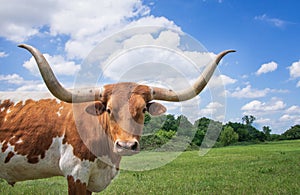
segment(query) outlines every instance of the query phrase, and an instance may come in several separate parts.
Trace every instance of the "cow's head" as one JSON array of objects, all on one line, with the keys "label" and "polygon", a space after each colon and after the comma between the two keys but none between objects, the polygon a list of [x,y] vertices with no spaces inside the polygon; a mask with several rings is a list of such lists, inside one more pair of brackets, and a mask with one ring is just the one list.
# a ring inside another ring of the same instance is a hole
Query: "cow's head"
[{"label": "cow's head", "polygon": [[86,112],[95,116],[99,116],[99,120],[103,120],[103,117],[107,119],[108,126],[105,129],[110,137],[114,144],[114,152],[121,155],[131,155],[139,152],[140,147],[139,142],[144,125],[144,118],[146,112],[154,116],[162,114],[166,111],[166,108],[162,105],[156,102],[151,102],[151,91],[149,87],[144,85],[138,85],[134,83],[119,83],[117,84],[107,85],[103,87],[102,97],[101,101],[96,101],[89,104],[86,108]]},{"label": "cow's head", "polygon": [[114,152],[120,155],[129,155],[137,153],[139,150],[139,141],[143,128],[145,112],[149,112],[152,115],[159,115],[165,112],[166,108],[162,105],[152,101],[155,100],[159,100],[176,102],[188,100],[199,94],[204,88],[208,82],[221,59],[228,53],[235,51],[233,50],[222,51],[211,64],[205,68],[203,74],[199,76],[194,85],[187,89],[177,92],[175,92],[169,89],[136,84],[137,83],[120,83],[108,85],[99,88],[79,89],[71,91],[62,87],[56,78],[44,56],[35,48],[28,45],[23,44],[19,46],[26,49],[34,56],[42,76],[48,88],[53,95],[59,99],[66,102],[73,103],[92,102],[85,109],[86,112],[97,117],[104,117],[109,125],[105,129],[114,143]]}]

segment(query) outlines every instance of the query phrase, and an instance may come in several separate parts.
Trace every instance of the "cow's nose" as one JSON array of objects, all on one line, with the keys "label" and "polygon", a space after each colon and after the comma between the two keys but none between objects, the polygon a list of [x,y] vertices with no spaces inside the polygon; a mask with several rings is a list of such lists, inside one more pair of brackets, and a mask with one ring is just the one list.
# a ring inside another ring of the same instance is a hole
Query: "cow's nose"
[{"label": "cow's nose", "polygon": [[115,151],[121,155],[132,155],[138,153],[140,149],[139,144],[140,143],[136,140],[130,141],[125,141],[117,140],[115,143]]},{"label": "cow's nose", "polygon": [[140,144],[136,141],[117,141],[116,144],[117,147],[128,150],[132,150],[134,151],[138,149],[139,145]]}]

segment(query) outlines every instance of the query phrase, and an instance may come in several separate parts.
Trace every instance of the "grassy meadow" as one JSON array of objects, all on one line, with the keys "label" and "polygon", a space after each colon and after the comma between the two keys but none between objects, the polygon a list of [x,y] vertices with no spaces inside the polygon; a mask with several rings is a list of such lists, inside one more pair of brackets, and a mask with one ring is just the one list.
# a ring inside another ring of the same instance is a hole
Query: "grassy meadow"
[{"label": "grassy meadow", "polygon": [[[122,170],[120,174],[105,191],[96,194],[300,194],[300,140],[283,141],[244,146],[234,146],[212,149],[204,156],[199,156],[199,151],[190,151],[182,153],[180,156],[170,163],[157,169],[146,171],[128,171]],[[20,182],[13,187],[9,186],[5,181],[0,180],[0,194],[67,194],[67,183],[63,177],[55,177],[53,178],[40,180]],[[134,155],[131,160],[134,162]],[[160,157],[164,157],[163,152]]]}]

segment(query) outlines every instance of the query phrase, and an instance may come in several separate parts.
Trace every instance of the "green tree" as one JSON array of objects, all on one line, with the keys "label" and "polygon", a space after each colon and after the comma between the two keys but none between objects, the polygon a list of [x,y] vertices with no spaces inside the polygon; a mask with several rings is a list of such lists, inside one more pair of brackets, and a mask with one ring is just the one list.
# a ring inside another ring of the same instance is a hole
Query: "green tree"
[{"label": "green tree", "polygon": [[147,111],[145,114],[144,125],[147,125],[151,120],[151,116]]},{"label": "green tree", "polygon": [[175,119],[174,115],[169,114],[167,115],[166,116],[166,117],[162,127],[163,130],[168,131],[173,131],[177,132],[178,126],[178,120]]},{"label": "green tree", "polygon": [[195,129],[193,125],[188,119],[186,116],[182,115],[177,118],[178,122],[178,128],[177,132],[178,136],[185,136],[191,138],[193,137],[195,133]]},{"label": "green tree", "polygon": [[244,124],[235,122],[229,122],[224,126],[229,126],[233,128],[236,133],[238,133],[239,137],[239,140],[237,141],[242,142],[249,141],[251,139],[250,136],[248,129],[248,126]]},{"label": "green tree", "polygon": [[220,138],[220,142],[225,146],[227,146],[234,143],[238,141],[238,134],[235,132],[234,132],[233,128],[229,126],[225,126],[223,131],[221,133]]},{"label": "green tree", "polygon": [[296,126],[292,126],[290,129],[283,133],[281,137],[283,138],[281,139],[286,139],[290,140],[295,139],[300,139],[300,125],[294,125]]},{"label": "green tree", "polygon": [[163,124],[166,118],[166,115],[156,116],[151,116],[151,115],[147,113],[145,116],[144,124],[145,124],[143,132],[143,135],[148,135],[153,134],[157,131],[161,129],[162,129]]},{"label": "green tree", "polygon": [[265,134],[266,140],[270,141],[271,139],[271,130],[269,126],[263,126],[263,133]]},{"label": "green tree", "polygon": [[192,145],[202,146],[201,145],[203,140],[205,136],[205,132],[202,130],[198,129],[196,132],[192,141]]},{"label": "green tree", "polygon": [[244,115],[246,116],[242,117],[242,120],[246,125],[251,126],[256,119],[254,116],[250,115]]}]

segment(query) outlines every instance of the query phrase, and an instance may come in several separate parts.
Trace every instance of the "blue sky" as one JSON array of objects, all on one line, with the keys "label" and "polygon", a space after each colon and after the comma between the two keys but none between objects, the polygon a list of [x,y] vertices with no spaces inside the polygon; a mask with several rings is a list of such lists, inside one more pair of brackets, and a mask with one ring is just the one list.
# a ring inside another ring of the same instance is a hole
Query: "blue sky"
[{"label": "blue sky", "polygon": [[[296,0],[244,0],[171,0],[150,0],[144,1],[134,0],[72,1],[72,4],[62,0],[46,1],[17,1],[1,1],[0,13],[0,85],[0,92],[13,91],[17,93],[21,91],[46,90],[44,85],[29,54],[25,51],[16,47],[19,43],[25,43],[33,45],[41,50],[54,66],[54,71],[65,86],[71,87],[74,81],[74,76],[81,66],[82,61],[95,46],[106,37],[128,26],[141,25],[159,25],[179,29],[197,39],[208,51],[216,54],[224,49],[236,49],[236,53],[227,55],[219,67],[226,90],[226,115],[224,121],[235,121],[240,122],[243,115],[252,115],[256,117],[255,125],[259,130],[264,126],[270,126],[273,133],[282,133],[293,125],[300,124],[300,104],[299,100],[300,82],[300,14],[298,10],[300,6],[300,2]],[[201,104],[201,110],[212,111],[218,107],[210,101]],[[202,112],[203,116],[208,112]]]}]

